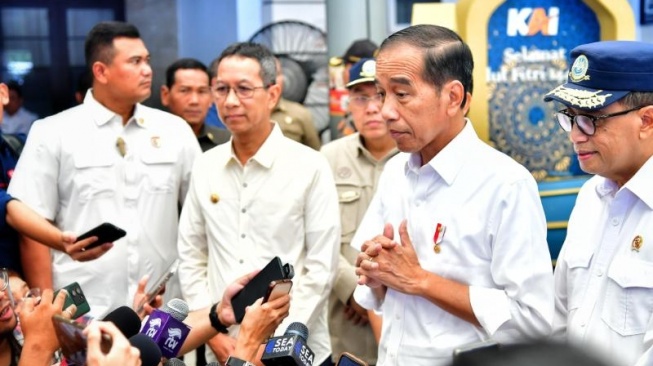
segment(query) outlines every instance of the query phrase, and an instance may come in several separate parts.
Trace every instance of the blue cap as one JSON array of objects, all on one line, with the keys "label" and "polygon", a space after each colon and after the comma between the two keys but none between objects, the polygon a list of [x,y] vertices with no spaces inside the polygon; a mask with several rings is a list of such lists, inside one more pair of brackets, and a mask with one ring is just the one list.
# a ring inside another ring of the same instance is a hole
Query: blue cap
[{"label": "blue cap", "polygon": [[633,41],[602,41],[579,46],[570,51],[573,62],[566,83],[559,86],[545,95],[544,100],[548,101],[555,100],[562,103],[566,106],[586,110],[597,110],[605,107],[619,100],[631,92],[653,92],[653,44]]},{"label": "blue cap", "polygon": [[349,83],[345,85],[348,88],[361,83],[372,82],[372,84],[375,80],[376,68],[376,61],[372,58],[364,58],[357,62],[350,68],[349,75]]}]

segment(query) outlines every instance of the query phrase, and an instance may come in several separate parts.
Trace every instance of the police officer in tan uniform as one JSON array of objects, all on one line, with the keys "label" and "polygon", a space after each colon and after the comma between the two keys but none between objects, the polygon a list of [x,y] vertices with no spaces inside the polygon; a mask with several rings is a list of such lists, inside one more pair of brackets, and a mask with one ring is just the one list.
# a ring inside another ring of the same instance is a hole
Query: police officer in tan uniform
[{"label": "police officer in tan uniform", "polygon": [[[299,103],[281,97],[278,103],[272,112],[271,119],[277,123],[286,137],[301,143],[316,150],[320,150],[321,142],[316,130],[311,113],[308,109]],[[280,60],[277,57],[276,61],[277,75],[276,84],[280,85],[283,91],[283,77]]]},{"label": "police officer in tan uniform", "polygon": [[341,138],[325,145],[322,150],[330,164],[338,191],[342,225],[341,247],[338,271],[330,299],[329,308],[329,324],[334,362],[341,353],[346,351],[354,354],[370,364],[376,364],[377,344],[369,323],[376,319],[373,314],[368,316],[368,312],[357,304],[352,296],[357,283],[354,264],[358,253],[349,244],[373,196],[380,175],[386,162],[398,152],[394,142],[381,115],[382,100],[376,89],[374,82],[375,74],[375,59],[367,58],[359,61],[350,69],[350,82],[346,85],[350,92],[348,109],[358,132]]}]

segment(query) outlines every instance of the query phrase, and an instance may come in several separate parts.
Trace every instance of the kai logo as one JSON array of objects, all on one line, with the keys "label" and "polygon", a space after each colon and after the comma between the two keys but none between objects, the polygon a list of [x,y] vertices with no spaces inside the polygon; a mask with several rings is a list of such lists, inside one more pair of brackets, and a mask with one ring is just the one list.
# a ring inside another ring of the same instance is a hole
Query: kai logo
[{"label": "kai logo", "polygon": [[523,36],[532,36],[540,33],[546,36],[555,36],[558,34],[559,18],[559,7],[550,7],[547,14],[544,8],[524,8],[520,9],[514,8],[510,8],[508,12],[507,29],[507,35],[513,37],[518,35]]}]

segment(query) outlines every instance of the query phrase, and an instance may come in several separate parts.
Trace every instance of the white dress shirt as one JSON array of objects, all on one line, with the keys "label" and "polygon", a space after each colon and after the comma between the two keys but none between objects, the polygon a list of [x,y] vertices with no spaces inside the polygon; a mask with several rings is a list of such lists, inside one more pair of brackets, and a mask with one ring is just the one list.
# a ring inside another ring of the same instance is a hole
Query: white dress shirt
[{"label": "white dress shirt", "polygon": [[[138,281],[145,273],[156,279],[177,256],[176,243],[179,205],[183,202],[189,183],[193,160],[201,153],[198,142],[189,126],[180,118],[168,113],[137,104],[133,116],[123,128],[121,117],[98,103],[89,90],[83,104],[36,122],[31,131],[9,187],[9,192],[46,218],[53,221],[61,229],[81,234],[104,222],[109,222],[125,230],[128,235],[114,243],[114,247],[101,257],[90,262],[75,262],[66,254],[52,249],[53,273],[53,287],[58,289],[75,281],[79,283],[91,307],[91,315],[98,317],[119,306],[132,304]],[[174,278],[167,287],[166,299],[180,295],[178,281]],[[122,156],[117,146],[118,137],[124,141],[126,155]]]},{"label": "white dress shirt", "polygon": [[[181,215],[179,233],[180,278],[184,295],[192,309],[205,307],[221,299],[226,286],[238,278],[256,269],[262,269],[274,256],[279,256],[283,262],[293,264],[295,273],[290,314],[277,329],[277,334],[283,334],[290,323],[297,321],[306,324],[310,332],[308,343],[316,356],[313,364],[318,365],[331,354],[327,321],[327,302],[337,266],[340,232],[337,194],[329,165],[320,153],[283,136],[279,127],[275,124],[271,133],[255,155],[242,166],[232,151],[231,143],[219,145],[203,154],[194,166],[189,194]],[[237,327],[232,327],[231,336],[237,334]]]},{"label": "white dress shirt", "polygon": [[[602,356],[614,365],[653,365],[653,192],[650,187],[653,180],[653,158],[649,160],[620,190],[614,182],[598,176],[592,178],[583,185],[570,218],[567,236],[556,265],[555,278],[556,311],[554,321],[554,335],[566,336],[569,341]],[[641,246],[637,248],[637,236],[641,239]]]},{"label": "white dress shirt", "polygon": [[[546,223],[536,184],[529,172],[513,160],[479,140],[473,129],[471,122],[467,121],[465,128],[427,164],[421,167],[419,155],[401,153],[387,163],[376,194],[351,244],[359,249],[364,241],[382,233],[384,224],[391,223],[395,229],[395,240],[399,242],[398,226],[406,218],[410,236],[422,268],[443,277],[468,285],[472,309],[482,327],[477,327],[448,312],[426,299],[389,289],[382,304],[383,324],[377,365],[447,365],[451,363],[453,348],[491,338],[501,342],[515,342],[549,335],[554,311],[551,260],[546,241]],[[355,291],[355,299],[368,308],[381,306],[368,287],[360,286]],[[434,249],[434,236],[438,223],[446,227],[438,254]]]}]

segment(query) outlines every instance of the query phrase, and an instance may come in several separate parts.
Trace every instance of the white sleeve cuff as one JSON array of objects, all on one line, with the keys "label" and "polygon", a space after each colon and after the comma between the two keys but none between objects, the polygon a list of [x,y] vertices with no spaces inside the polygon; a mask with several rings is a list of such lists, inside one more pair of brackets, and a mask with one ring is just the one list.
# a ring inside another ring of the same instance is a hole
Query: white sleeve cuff
[{"label": "white sleeve cuff", "polygon": [[381,311],[381,309],[383,302],[381,299],[377,299],[372,289],[366,286],[358,284],[354,292],[354,298],[356,302],[364,308],[368,310],[373,310],[377,312]]},{"label": "white sleeve cuff", "polygon": [[506,322],[512,318],[510,311],[510,303],[507,296],[503,290],[473,286],[469,286],[470,303],[475,316],[485,331],[491,336]]}]

